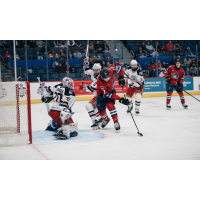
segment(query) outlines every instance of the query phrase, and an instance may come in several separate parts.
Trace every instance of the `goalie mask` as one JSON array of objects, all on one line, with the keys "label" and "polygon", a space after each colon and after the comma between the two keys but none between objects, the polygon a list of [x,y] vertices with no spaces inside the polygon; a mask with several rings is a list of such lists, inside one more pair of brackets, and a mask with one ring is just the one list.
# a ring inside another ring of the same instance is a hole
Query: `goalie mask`
[{"label": "goalie mask", "polygon": [[64,77],[62,81],[63,87],[67,87],[71,89],[74,89],[74,83],[72,79],[68,77],[65,77],[65,79]]}]

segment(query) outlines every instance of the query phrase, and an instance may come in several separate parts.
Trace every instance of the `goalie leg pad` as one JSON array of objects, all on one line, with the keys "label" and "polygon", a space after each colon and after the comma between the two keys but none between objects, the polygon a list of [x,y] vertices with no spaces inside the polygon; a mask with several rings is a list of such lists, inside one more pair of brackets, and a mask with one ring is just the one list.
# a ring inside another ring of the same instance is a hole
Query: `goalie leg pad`
[{"label": "goalie leg pad", "polygon": [[72,124],[64,125],[62,126],[63,134],[67,136],[67,139],[71,138],[69,137],[74,137],[78,135],[78,123],[70,123]]}]

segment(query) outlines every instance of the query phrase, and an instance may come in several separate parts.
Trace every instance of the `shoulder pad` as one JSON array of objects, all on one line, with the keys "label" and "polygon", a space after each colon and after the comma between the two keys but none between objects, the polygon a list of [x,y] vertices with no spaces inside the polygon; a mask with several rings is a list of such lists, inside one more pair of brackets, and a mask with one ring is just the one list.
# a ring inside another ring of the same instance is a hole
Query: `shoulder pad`
[{"label": "shoulder pad", "polygon": [[65,90],[64,95],[68,96],[73,95],[71,96],[75,96],[74,90],[67,87],[65,87]]},{"label": "shoulder pad", "polygon": [[143,76],[143,72],[139,69],[138,68],[137,73],[138,75]]}]

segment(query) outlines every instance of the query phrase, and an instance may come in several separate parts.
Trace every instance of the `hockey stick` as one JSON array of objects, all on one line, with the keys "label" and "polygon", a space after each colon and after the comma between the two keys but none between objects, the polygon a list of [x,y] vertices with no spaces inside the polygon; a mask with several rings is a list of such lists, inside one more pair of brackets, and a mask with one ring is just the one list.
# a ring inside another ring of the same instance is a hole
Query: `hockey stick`
[{"label": "hockey stick", "polygon": [[[139,132],[139,130],[134,119],[132,114],[130,110],[130,113],[133,120],[138,132],[137,133],[141,136],[143,136],[143,134]],[[124,96],[125,100],[126,98],[123,87],[122,88]],[[127,104],[128,108],[129,110],[129,106]]]},{"label": "hockey stick", "polygon": [[198,101],[200,102],[200,100],[196,98],[192,95],[186,91],[182,89],[176,85],[174,85],[174,86],[183,91],[194,98]]},{"label": "hockey stick", "polygon": [[[88,53],[89,43],[89,39],[87,42],[86,56],[86,59],[88,57]],[[84,80],[85,72],[85,67],[84,70],[82,80],[82,86],[84,84]]]},{"label": "hockey stick", "polygon": [[[49,103],[45,103],[46,108],[49,116],[50,116],[50,112]],[[41,88],[42,90],[42,94],[44,97],[43,91],[43,87],[40,80],[40,77],[37,77],[38,80]]]}]

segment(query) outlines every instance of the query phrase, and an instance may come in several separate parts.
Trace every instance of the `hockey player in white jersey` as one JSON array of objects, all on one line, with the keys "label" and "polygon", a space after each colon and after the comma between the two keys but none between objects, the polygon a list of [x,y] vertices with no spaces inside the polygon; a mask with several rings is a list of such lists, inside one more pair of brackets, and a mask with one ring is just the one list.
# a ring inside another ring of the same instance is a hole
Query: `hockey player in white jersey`
[{"label": "hockey player in white jersey", "polygon": [[96,91],[97,85],[96,83],[101,69],[101,65],[99,63],[95,63],[92,68],[93,69],[90,69],[87,63],[87,59],[85,63],[84,61],[84,65],[83,67],[86,75],[90,76],[92,81],[91,85],[90,86],[86,85],[81,85],[79,86],[79,90],[83,90],[87,92],[93,92],[94,94],[94,95],[93,99],[88,102],[85,107],[91,119],[93,124],[91,127],[94,131],[96,129],[100,129],[100,128],[99,124],[102,122],[101,115],[100,117],[98,112],[97,105],[97,95]]},{"label": "hockey player in white jersey", "polygon": [[72,111],[72,106],[74,105],[76,98],[74,91],[74,83],[72,79],[68,77],[67,77],[63,79],[61,84],[58,84],[52,87],[53,86],[46,86],[44,91],[43,93],[42,102],[48,103],[53,99],[52,107],[51,107],[50,111],[50,115],[52,119],[48,125],[49,126],[45,129],[51,131],[58,131],[57,133],[53,135],[55,137],[61,139],[68,139],[71,137],[77,136],[78,134],[78,123],[74,124],[73,119],[70,117],[74,114]]},{"label": "hockey player in white jersey", "polygon": [[127,99],[132,102],[131,106],[128,107],[127,113],[131,112],[133,108],[133,104],[132,99],[133,94],[135,93],[135,110],[136,114],[139,114],[139,109],[141,101],[141,97],[143,93],[144,89],[144,80],[142,71],[141,71],[137,65],[138,64],[136,60],[132,60],[129,67],[128,68],[125,72],[124,74],[126,79],[128,82],[128,89],[126,95]]}]

